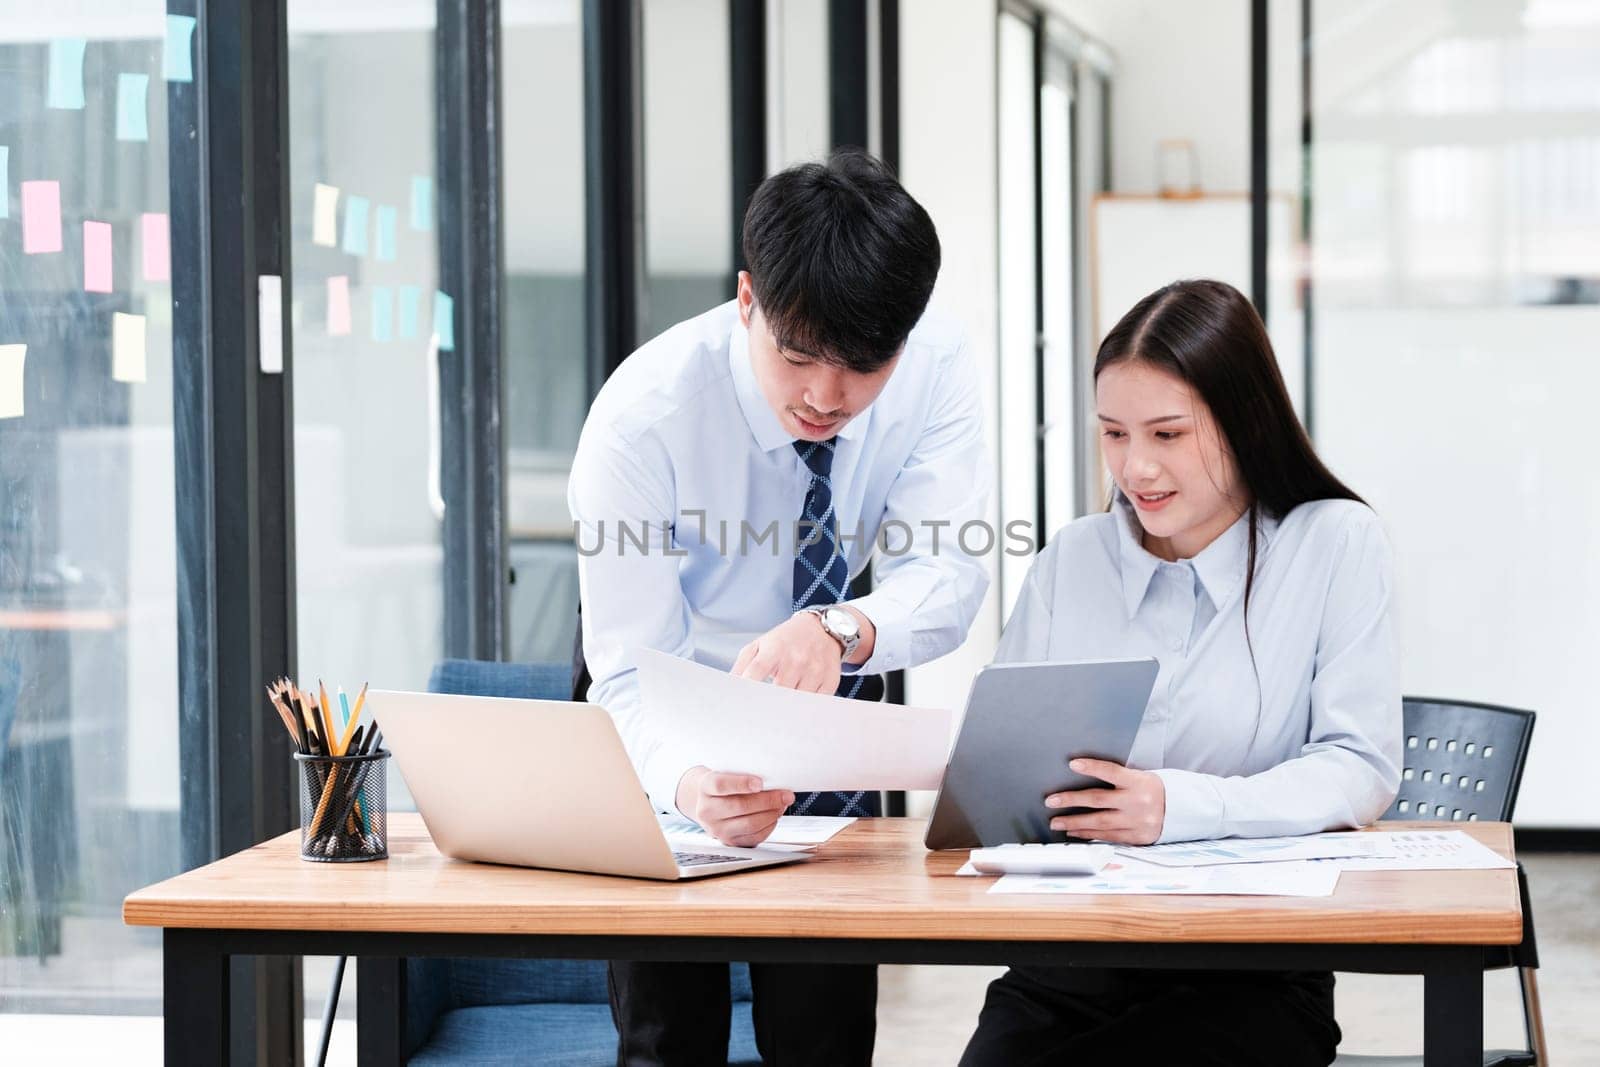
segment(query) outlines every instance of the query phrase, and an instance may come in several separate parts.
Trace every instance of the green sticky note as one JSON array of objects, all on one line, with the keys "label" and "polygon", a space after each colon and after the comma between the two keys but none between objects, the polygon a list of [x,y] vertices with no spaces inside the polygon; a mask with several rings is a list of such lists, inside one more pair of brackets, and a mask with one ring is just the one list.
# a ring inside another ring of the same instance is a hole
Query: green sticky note
[{"label": "green sticky note", "polygon": [[117,140],[127,142],[148,142],[148,75],[136,73],[119,73],[118,78],[117,115]]},{"label": "green sticky note", "polygon": [[47,107],[59,109],[83,109],[85,105],[83,74],[86,38],[60,38],[51,40],[49,48]]},{"label": "green sticky note", "polygon": [[435,291],[433,330],[438,339],[439,351],[454,351],[453,299],[447,294],[441,291]]},{"label": "green sticky note", "polygon": [[377,260],[391,262],[396,259],[397,208],[387,205],[379,205],[376,209],[376,238],[375,255]]},{"label": "green sticky note", "polygon": [[371,291],[371,339],[376,342],[390,342],[393,338],[394,301],[392,289],[386,286],[374,286]]},{"label": "green sticky note", "polygon": [[416,286],[406,285],[399,288],[399,335],[401,339],[415,339],[418,334],[420,314],[420,289]]},{"label": "green sticky note", "polygon": [[197,20],[190,16],[168,14],[166,18],[166,34],[163,55],[163,76],[167,82],[193,82],[191,44]]},{"label": "green sticky note", "polygon": [[344,252],[354,255],[366,255],[368,251],[368,237],[369,201],[364,197],[351,195],[346,197],[346,209],[343,232],[342,247]]}]

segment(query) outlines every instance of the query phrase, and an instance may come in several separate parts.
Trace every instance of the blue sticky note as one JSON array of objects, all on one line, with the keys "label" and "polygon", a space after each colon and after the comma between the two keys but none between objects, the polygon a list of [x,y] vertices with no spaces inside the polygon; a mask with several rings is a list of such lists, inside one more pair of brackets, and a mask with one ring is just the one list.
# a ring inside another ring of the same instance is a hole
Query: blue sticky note
[{"label": "blue sticky note", "polygon": [[85,105],[83,71],[86,42],[85,38],[61,38],[51,40],[49,50],[47,107],[61,109],[83,109]]},{"label": "blue sticky note", "polygon": [[371,291],[372,340],[376,342],[388,342],[393,340],[394,299],[392,289],[386,286],[374,286]]},{"label": "blue sticky note", "polygon": [[403,339],[413,339],[417,338],[420,315],[420,289],[416,286],[407,285],[399,287],[399,336]]},{"label": "blue sticky note", "polygon": [[148,75],[136,73],[119,73],[118,78],[117,115],[117,139],[121,141],[148,142]]},{"label": "blue sticky note", "polygon": [[369,201],[364,197],[351,195],[346,197],[346,209],[343,232],[342,247],[344,252],[355,255],[366,255],[368,251],[368,235]]},{"label": "blue sticky note", "polygon": [[375,255],[378,260],[392,262],[396,257],[397,208],[387,205],[379,205],[376,210],[376,242]]},{"label": "blue sticky note", "polygon": [[9,146],[0,145],[0,219],[9,217],[9,189],[8,166]]},{"label": "blue sticky note", "polygon": [[411,180],[410,228],[415,231],[427,231],[432,228],[433,212],[432,180],[424,176],[413,176]]},{"label": "blue sticky note", "polygon": [[438,338],[439,351],[454,351],[454,341],[453,300],[448,294],[436,290],[434,304],[433,329]]},{"label": "blue sticky note", "polygon": [[166,18],[166,34],[163,56],[163,76],[167,82],[193,82],[191,43],[197,20],[190,16],[168,14]]}]

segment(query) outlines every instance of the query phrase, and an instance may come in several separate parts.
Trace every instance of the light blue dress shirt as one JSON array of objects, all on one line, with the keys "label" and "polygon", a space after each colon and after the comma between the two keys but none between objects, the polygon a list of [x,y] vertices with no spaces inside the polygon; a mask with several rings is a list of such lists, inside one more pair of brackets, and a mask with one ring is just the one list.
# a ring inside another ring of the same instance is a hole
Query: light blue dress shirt
[{"label": "light blue dress shirt", "polygon": [[[676,786],[684,771],[700,762],[657,729],[640,703],[633,654],[645,646],[728,670],[745,644],[791,616],[796,531],[811,476],[757,384],[734,301],[673,327],[627,358],[602,388],[584,424],[569,482],[568,501],[578,542],[584,649],[593,680],[588,699],[609,709],[657,810],[674,811]],[[879,398],[840,430],[831,478],[839,533],[852,578],[866,566],[882,527],[886,550],[876,563],[874,592],[852,602],[876,627],[874,653],[858,670],[880,674],[945,655],[961,643],[983,600],[989,580],[981,558],[960,550],[957,533],[965,523],[984,520],[990,479],[977,370],[958,327],[930,313],[916,327]]]},{"label": "light blue dress shirt", "polygon": [[1193,559],[1165,562],[1143,549],[1133,507],[1119,493],[1111,511],[1079,519],[1060,530],[1036,559],[1002,637],[996,660],[1017,662],[1154,657],[1161,666],[1127,765],[1160,774],[1166,789],[1166,813],[1160,841],[1301,834],[1369,824],[1389,806],[1399,786],[1403,731],[1396,642],[1391,616],[1393,561],[1375,513],[1355,502],[1330,500],[1301,504],[1277,523],[1264,518],[1258,529],[1257,570],[1250,597],[1248,646],[1243,616],[1248,520],[1244,516]]}]

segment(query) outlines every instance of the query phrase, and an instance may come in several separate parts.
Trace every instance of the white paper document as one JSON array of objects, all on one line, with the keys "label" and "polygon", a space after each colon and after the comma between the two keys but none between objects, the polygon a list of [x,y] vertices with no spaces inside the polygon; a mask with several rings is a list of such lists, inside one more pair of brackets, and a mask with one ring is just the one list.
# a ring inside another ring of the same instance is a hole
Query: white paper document
[{"label": "white paper document", "polygon": [[735,677],[725,672],[650,649],[640,649],[637,658],[641,695],[653,724],[685,760],[717,770],[760,776],[765,787],[799,791],[927,790],[939,787],[953,735],[949,710],[914,708],[808,693]]},{"label": "white paper document", "polygon": [[1326,860],[1326,864],[1348,871],[1381,870],[1472,870],[1513,869],[1516,863],[1503,857],[1463,831],[1418,830],[1365,834],[1359,836],[1385,839],[1387,855]]},{"label": "white paper document", "polygon": [[[781,816],[772,834],[758,847],[782,851],[811,851],[834,836],[856,819],[851,817],[815,816]],[[677,816],[659,815],[663,832],[676,847],[724,847],[710,834],[688,819]]]},{"label": "white paper document", "polygon": [[1298,836],[1194,841],[1118,848],[1119,855],[1168,867],[1208,866],[1319,859],[1374,858],[1393,854],[1386,840],[1390,834],[1336,832]]},{"label": "white paper document", "polygon": [[1340,872],[1337,866],[1306,861],[1271,862],[1204,867],[1165,867],[1120,857],[1092,876],[1067,876],[1007,874],[999,878],[988,892],[999,894],[1024,893],[1078,895],[1234,895],[1320,897],[1333,894]]}]

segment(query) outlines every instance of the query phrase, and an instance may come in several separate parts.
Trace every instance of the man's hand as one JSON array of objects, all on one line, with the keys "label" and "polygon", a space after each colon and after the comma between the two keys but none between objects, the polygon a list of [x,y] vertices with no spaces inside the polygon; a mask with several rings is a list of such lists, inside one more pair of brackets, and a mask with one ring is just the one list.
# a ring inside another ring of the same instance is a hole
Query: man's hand
[{"label": "man's hand", "polygon": [[1113,788],[1093,788],[1052,794],[1044,800],[1048,808],[1088,807],[1100,810],[1071,815],[1056,816],[1051,819],[1050,827],[1076,836],[1120,844],[1143,845],[1156,843],[1164,825],[1165,793],[1163,780],[1154,772],[1133,770],[1113,762],[1090,759],[1075,759],[1069,765],[1074,772],[1102,779]]},{"label": "man's hand", "polygon": [[772,680],[776,685],[808,692],[832,694],[837,689],[841,675],[842,648],[839,641],[829,634],[815,616],[806,612],[799,612],[783,623],[746,645],[741,651],[732,668],[732,675],[762,681]]},{"label": "man's hand", "polygon": [[754,848],[771,834],[784,810],[794,803],[794,794],[786,790],[763,790],[760,778],[745,774],[714,772],[702,765],[685,772],[678,786],[676,800],[678,809],[727,846]]}]

